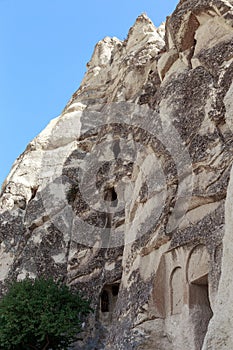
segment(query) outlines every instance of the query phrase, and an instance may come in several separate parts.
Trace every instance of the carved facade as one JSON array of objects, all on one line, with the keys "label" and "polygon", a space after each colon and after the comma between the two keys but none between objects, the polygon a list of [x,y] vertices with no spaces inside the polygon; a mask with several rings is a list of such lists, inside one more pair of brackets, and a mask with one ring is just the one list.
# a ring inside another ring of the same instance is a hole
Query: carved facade
[{"label": "carved facade", "polygon": [[125,41],[107,37],[97,44],[82,83],[60,116],[52,121],[41,134],[33,140],[15,163],[3,186],[0,201],[0,275],[1,291],[5,291],[5,282],[13,278],[22,279],[29,275],[32,279],[39,275],[47,275],[62,279],[73,288],[79,289],[91,299],[95,313],[86,320],[83,341],[76,343],[76,349],[157,350],[231,350],[233,346],[232,331],[233,325],[231,263],[232,184],[228,187],[233,157],[232,119],[233,67],[233,1],[184,0],[180,2],[165,24],[158,28],[144,15],[139,16]]}]

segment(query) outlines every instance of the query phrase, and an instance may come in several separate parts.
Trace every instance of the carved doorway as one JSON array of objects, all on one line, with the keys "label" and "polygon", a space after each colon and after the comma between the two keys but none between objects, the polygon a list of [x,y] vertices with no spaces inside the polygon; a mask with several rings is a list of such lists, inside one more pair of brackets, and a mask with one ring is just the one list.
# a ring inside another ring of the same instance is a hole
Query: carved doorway
[{"label": "carved doorway", "polygon": [[208,261],[209,257],[205,245],[197,245],[191,252],[189,258],[188,267],[187,274],[188,272],[189,292],[189,303],[190,315],[191,321],[193,325],[194,335],[195,350],[201,350],[203,343],[207,330],[209,322],[213,314],[211,307],[209,298],[208,277]]}]

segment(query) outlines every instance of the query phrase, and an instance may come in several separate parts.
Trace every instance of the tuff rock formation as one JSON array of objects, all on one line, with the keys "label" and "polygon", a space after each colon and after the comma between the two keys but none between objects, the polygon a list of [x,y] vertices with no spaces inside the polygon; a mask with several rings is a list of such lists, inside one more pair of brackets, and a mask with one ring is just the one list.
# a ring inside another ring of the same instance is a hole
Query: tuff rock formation
[{"label": "tuff rock formation", "polygon": [[49,275],[62,279],[74,288],[82,290],[87,297],[91,297],[95,312],[86,322],[83,340],[76,344],[76,349],[97,349],[220,350],[233,348],[233,337],[232,220],[233,173],[228,187],[233,156],[233,83],[233,0],[181,0],[174,12],[161,27],[155,28],[146,15],[139,16],[125,41],[107,37],[97,44],[82,83],[60,116],[50,122],[46,129],[28,145],[25,151],[16,161],[3,185],[1,196],[0,237],[0,279],[3,293],[6,280],[16,278],[20,280],[26,276]]}]

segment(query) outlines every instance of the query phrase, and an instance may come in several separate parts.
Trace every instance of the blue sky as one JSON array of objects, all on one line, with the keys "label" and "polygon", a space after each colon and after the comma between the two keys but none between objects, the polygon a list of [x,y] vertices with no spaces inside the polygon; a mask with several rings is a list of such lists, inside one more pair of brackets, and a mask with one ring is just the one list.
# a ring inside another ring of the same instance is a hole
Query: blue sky
[{"label": "blue sky", "polygon": [[27,145],[48,123],[51,119],[59,115],[69,99],[79,86],[96,43],[106,36],[115,36],[121,39],[126,39],[128,31],[135,21],[138,15],[145,11],[157,27],[174,10],[179,0],[120,0],[116,1],[102,0],[33,0],[0,0],[0,43],[1,47],[0,62],[0,123],[1,127],[0,148],[0,185],[4,180],[16,158],[23,152]]}]

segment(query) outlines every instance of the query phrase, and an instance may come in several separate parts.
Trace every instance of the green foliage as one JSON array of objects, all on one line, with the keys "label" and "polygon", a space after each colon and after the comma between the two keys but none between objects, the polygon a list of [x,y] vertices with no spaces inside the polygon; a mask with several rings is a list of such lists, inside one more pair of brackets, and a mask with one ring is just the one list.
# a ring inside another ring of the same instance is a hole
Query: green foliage
[{"label": "green foliage", "polygon": [[71,292],[69,288],[63,284],[54,282],[52,279],[39,278],[34,281],[28,278],[22,281],[12,283],[9,288],[8,292],[0,301],[0,350],[28,350],[32,349],[39,350],[44,350],[48,349],[57,350],[67,350],[69,345],[73,343],[78,338],[78,334],[82,329],[83,318],[91,312],[92,310],[88,301],[82,298],[78,292]]}]

